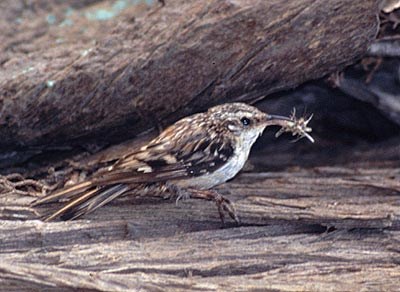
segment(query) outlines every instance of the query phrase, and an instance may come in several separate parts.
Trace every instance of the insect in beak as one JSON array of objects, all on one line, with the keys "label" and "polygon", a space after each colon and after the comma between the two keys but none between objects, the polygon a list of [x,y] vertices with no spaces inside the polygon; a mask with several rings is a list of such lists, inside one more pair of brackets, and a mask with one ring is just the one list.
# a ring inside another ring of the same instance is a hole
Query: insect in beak
[{"label": "insect in beak", "polygon": [[276,133],[275,137],[279,137],[282,134],[286,132],[291,132],[293,136],[298,136],[294,141],[295,142],[305,137],[312,143],[315,141],[309,133],[312,131],[312,127],[308,127],[308,124],[311,120],[313,116],[307,118],[303,117],[299,118],[296,117],[296,111],[294,108],[290,117],[288,117],[275,115],[271,115],[267,114],[266,117],[266,126],[274,125],[281,126],[281,129]]}]

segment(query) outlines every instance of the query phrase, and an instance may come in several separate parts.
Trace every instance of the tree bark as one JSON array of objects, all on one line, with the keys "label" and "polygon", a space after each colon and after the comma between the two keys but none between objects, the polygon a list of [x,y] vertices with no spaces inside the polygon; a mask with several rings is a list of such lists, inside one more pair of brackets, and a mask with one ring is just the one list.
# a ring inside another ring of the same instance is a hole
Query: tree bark
[{"label": "tree bark", "polygon": [[[0,148],[15,151],[17,147],[80,144],[94,140],[112,142],[124,140],[160,122],[168,123],[182,116],[223,101],[253,101],[278,90],[293,87],[307,80],[320,77],[353,62],[365,52],[377,31],[376,0],[357,2],[346,0],[325,1],[321,0],[264,1],[259,0],[221,1],[167,1],[166,6],[134,7],[105,22],[94,21],[89,17],[94,1],[74,2],[72,8],[75,13],[71,13],[61,0],[51,4],[37,0],[32,2],[26,14],[20,8],[24,1],[7,1],[2,8],[4,33],[0,47],[2,53],[0,83]],[[13,21],[12,15],[19,16],[17,26]],[[55,16],[56,21],[54,25],[50,16]]]}]

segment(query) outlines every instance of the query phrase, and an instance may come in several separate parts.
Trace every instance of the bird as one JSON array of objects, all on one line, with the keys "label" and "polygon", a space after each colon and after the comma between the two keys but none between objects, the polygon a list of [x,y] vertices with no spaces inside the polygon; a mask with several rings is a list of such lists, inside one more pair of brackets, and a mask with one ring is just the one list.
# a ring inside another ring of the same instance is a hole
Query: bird
[{"label": "bird", "polygon": [[216,203],[221,221],[225,223],[225,212],[238,224],[239,218],[232,202],[217,192],[213,188],[235,177],[243,167],[248,158],[252,146],[267,127],[273,125],[281,126],[279,135],[283,132],[290,132],[300,138],[305,137],[314,142],[310,134],[311,128],[307,125],[311,118],[307,119],[303,118],[297,119],[294,113],[289,117],[267,114],[253,106],[244,103],[234,102],[215,106],[210,108],[205,112],[198,113],[182,118],[164,130],[155,138],[140,148],[129,151],[119,159],[111,166],[94,174],[83,181],[56,191],[33,202],[32,207],[60,200],[68,200],[65,206],[53,213],[42,218],[45,221],[51,221],[57,218],[64,220],[72,220],[93,212],[113,200],[123,195],[131,193],[143,193],[147,194],[164,193],[166,197],[189,198],[210,200]]}]

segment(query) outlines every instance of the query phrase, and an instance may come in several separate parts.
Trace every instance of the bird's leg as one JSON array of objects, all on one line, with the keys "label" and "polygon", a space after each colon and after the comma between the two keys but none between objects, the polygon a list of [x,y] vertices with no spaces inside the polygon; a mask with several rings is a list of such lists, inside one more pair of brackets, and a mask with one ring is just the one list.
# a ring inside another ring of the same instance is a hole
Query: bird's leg
[{"label": "bird's leg", "polygon": [[[240,222],[235,209],[231,201],[223,196],[217,192],[212,190],[201,190],[190,188],[182,188],[175,184],[167,182],[162,185],[164,192],[163,198],[168,199],[172,197],[176,197],[176,203],[182,199],[189,199],[189,198],[206,200],[213,201],[216,203],[221,221],[225,224],[225,217],[224,212],[227,212],[232,219],[239,225]],[[166,192],[169,195],[165,195]]]},{"label": "bird's leg", "polygon": [[240,223],[240,222],[235,209],[231,201],[223,196],[217,192],[212,190],[207,190],[187,189],[190,193],[190,198],[199,199],[203,199],[213,201],[216,203],[218,210],[220,218],[223,224],[225,223],[225,217],[224,212],[227,212],[232,219],[238,224]]},{"label": "bird's leg", "polygon": [[190,197],[190,193],[189,193],[185,190],[184,190],[175,184],[168,182],[167,181],[164,185],[165,188],[168,194],[169,195],[164,196],[165,199],[168,199],[172,197],[176,197],[176,204],[182,199],[189,199]]}]

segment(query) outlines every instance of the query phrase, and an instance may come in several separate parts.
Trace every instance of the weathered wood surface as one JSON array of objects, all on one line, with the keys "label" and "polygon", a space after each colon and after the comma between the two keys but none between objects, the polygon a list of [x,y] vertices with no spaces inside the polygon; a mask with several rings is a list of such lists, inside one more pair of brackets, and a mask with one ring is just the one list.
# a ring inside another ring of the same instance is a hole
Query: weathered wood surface
[{"label": "weathered wood surface", "polygon": [[[63,289],[81,288],[105,291],[168,290],[172,291],[197,290],[209,291],[263,289],[291,291],[398,291],[400,274],[400,196],[400,172],[399,165],[398,138],[389,144],[350,149],[328,165],[321,166],[316,157],[323,157],[324,151],[317,152],[309,160],[318,165],[300,168],[286,165],[282,171],[256,173],[246,172],[218,189],[234,201],[242,221],[241,227],[230,222],[222,229],[214,203],[194,200],[180,201],[177,206],[173,201],[156,198],[121,198],[79,221],[44,223],[36,219],[36,212],[43,213],[57,205],[50,205],[34,210],[26,206],[34,198],[17,195],[0,196],[0,282],[2,289]],[[270,166],[266,155],[252,157],[250,162],[260,168]],[[292,153],[274,157],[280,161],[294,159]]]},{"label": "weathered wood surface", "polygon": [[[4,291],[16,286],[20,289],[43,289],[51,287],[66,288],[82,288],[106,291],[227,291],[246,291],[254,289],[278,291],[398,291],[398,280],[400,276],[400,269],[398,261],[400,236],[399,232],[382,232],[338,231],[333,234],[300,234],[296,235],[272,234],[268,227],[244,227],[231,230],[214,230],[210,232],[199,232],[158,239],[142,239],[136,242],[129,240],[121,240],[110,243],[99,243],[97,237],[92,237],[87,245],[76,245],[72,244],[44,246],[30,249],[19,258],[11,251],[2,256],[0,277]],[[78,229],[70,229],[87,238],[94,234],[87,230],[81,234]],[[47,228],[36,226],[40,235],[52,232]],[[54,237],[62,237],[57,232],[57,227],[53,226]],[[48,264],[42,265],[45,260]]]},{"label": "weathered wood surface", "polygon": [[85,18],[92,7],[87,5],[102,1],[71,2],[71,7],[78,12],[69,16],[65,2],[31,1],[29,5],[22,1],[2,1],[0,13],[4,33],[0,38],[1,63],[0,84],[0,146],[4,149],[10,146],[12,151],[1,155],[9,161],[16,158],[16,145],[23,147],[34,145],[55,144],[66,146],[69,141],[91,135],[100,144],[99,137],[107,141],[122,140],[162,121],[168,123],[180,116],[224,100],[253,100],[281,89],[295,86],[307,80],[320,77],[354,61],[364,53],[377,32],[377,0],[358,1],[342,0],[329,1],[319,0],[274,1],[254,0],[226,1],[170,1],[162,8],[156,5],[150,8],[136,7],[107,22],[96,23]]}]

